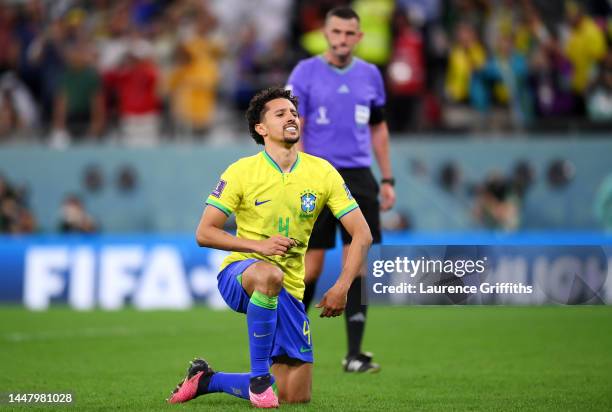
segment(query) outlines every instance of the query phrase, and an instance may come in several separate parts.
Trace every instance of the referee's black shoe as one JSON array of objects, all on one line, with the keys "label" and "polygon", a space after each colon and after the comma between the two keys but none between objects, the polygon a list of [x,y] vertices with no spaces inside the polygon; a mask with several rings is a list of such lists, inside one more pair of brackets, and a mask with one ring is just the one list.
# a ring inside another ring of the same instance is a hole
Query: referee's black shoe
[{"label": "referee's black shoe", "polygon": [[365,352],[359,354],[355,356],[348,356],[342,360],[342,365],[345,372],[360,373],[375,373],[379,372],[381,368],[379,364],[372,362],[373,353]]}]

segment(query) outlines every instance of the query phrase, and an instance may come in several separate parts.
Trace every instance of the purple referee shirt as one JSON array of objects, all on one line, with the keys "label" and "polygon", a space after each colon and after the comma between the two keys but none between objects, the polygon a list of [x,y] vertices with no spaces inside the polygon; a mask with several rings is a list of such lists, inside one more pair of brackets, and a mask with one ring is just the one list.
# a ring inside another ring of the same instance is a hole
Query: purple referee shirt
[{"label": "purple referee shirt", "polygon": [[321,56],[315,56],[299,62],[290,75],[287,86],[299,100],[299,114],[307,120],[302,136],[305,152],[326,159],[336,168],[349,168],[370,167],[372,162],[371,147],[371,135],[369,125],[371,108],[385,106],[385,95],[382,77],[377,67],[358,58],[353,57],[351,64],[345,68],[341,69],[332,66]]}]

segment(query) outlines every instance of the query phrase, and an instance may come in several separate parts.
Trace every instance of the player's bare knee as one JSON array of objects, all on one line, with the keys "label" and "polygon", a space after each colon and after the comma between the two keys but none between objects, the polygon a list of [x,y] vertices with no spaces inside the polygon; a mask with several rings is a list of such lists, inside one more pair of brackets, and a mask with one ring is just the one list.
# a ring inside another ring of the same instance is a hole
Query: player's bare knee
[{"label": "player's bare knee", "polygon": [[269,288],[279,293],[283,285],[284,273],[280,269],[276,267],[272,267],[267,276],[267,284]]},{"label": "player's bare knee", "polygon": [[258,277],[260,281],[259,284],[261,288],[265,289],[266,294],[271,294],[275,295],[279,293],[283,285],[284,274],[281,269],[277,267],[270,264],[262,267]]}]

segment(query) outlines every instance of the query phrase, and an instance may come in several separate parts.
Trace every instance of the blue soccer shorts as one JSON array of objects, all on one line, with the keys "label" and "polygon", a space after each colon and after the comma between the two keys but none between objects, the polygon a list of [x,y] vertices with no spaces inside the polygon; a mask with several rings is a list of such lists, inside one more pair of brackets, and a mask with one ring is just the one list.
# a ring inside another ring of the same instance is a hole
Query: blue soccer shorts
[{"label": "blue soccer shorts", "polygon": [[[276,357],[287,357],[313,364],[313,349],[308,318],[303,303],[294,297],[283,288],[278,296],[277,317],[277,324],[271,356],[272,360]],[[237,312],[246,313],[250,298],[242,286],[241,280],[243,272],[251,265],[260,261],[256,259],[248,259],[234,262],[225,267],[217,276],[219,290],[223,298],[230,308]]]}]

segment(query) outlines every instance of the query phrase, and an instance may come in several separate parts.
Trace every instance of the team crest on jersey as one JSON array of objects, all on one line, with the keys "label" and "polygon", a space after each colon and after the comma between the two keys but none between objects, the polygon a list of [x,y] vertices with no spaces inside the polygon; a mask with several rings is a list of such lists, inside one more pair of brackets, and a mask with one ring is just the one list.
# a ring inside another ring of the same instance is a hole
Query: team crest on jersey
[{"label": "team crest on jersey", "polygon": [[315,211],[316,207],[316,194],[309,190],[303,192],[300,196],[301,209],[304,214],[310,215]]},{"label": "team crest on jersey", "polygon": [[226,186],[227,182],[222,179],[220,179],[211,194],[215,197],[220,198],[223,191]]}]

